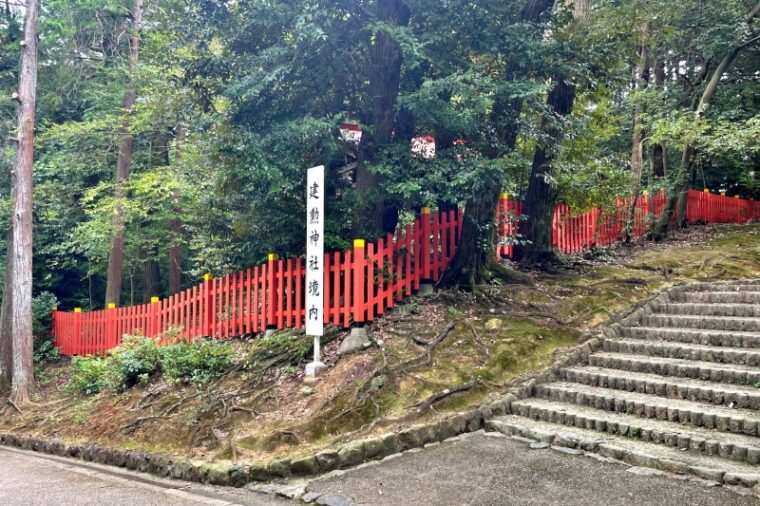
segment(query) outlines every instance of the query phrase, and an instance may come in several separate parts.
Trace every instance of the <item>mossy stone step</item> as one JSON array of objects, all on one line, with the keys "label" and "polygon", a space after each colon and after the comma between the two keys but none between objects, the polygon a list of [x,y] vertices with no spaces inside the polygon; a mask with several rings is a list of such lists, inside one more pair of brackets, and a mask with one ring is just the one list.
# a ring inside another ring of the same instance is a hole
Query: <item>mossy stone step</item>
[{"label": "mossy stone step", "polygon": [[731,332],[712,330],[681,328],[660,328],[641,326],[626,326],[620,328],[621,335],[626,338],[642,339],[663,340],[674,342],[690,343],[714,346],[721,346],[743,348],[760,348],[760,333],[746,332]]},{"label": "mossy stone step", "polygon": [[513,415],[505,415],[488,421],[488,428],[510,436],[514,436],[542,441],[556,447],[579,449],[622,461],[635,466],[649,467],[663,471],[693,476],[726,484],[738,484],[747,487],[752,487],[760,483],[760,468],[751,464],[724,459],[699,453],[686,452],[659,444],[586,429],[533,420]]},{"label": "mossy stone step", "polygon": [[671,315],[666,314],[650,314],[652,315],[643,316],[640,321],[642,326],[651,327],[665,327],[688,328],[725,331],[754,332],[760,332],[760,318],[724,316]]},{"label": "mossy stone step", "polygon": [[516,400],[511,405],[512,413],[535,420],[582,428],[638,439],[681,449],[753,464],[760,464],[760,439],[753,437],[716,431],[698,427],[692,427],[666,421],[642,418],[633,415],[610,412],[593,408],[535,398]]},{"label": "mossy stone step", "polygon": [[685,377],[710,381],[731,383],[741,385],[753,385],[760,382],[760,368],[739,365],[658,357],[651,357],[619,353],[599,352],[588,356],[589,365],[600,367],[625,370],[633,372],[651,373],[664,376]]},{"label": "mossy stone step", "polygon": [[583,367],[568,367],[560,371],[560,376],[563,380],[582,384],[632,392],[644,393],[670,399],[680,399],[749,409],[760,410],[760,389],[754,387],[712,382],[695,379],[662,376],[654,374],[641,373],[589,366]]},{"label": "mossy stone step", "polygon": [[641,417],[674,422],[726,432],[757,437],[760,424],[760,412],[749,409],[734,409],[722,406],[678,399],[669,399],[653,395],[602,388],[567,382],[557,382],[539,385],[535,389],[535,396],[548,400],[575,404],[603,410],[634,415]]},{"label": "mossy stone step", "polygon": [[676,315],[722,316],[749,317],[760,317],[760,305],[756,304],[740,303],[716,303],[712,304],[704,303],[664,303],[660,304],[653,304],[654,311],[658,313]]},{"label": "mossy stone step", "polygon": [[760,367],[760,349],[748,349],[680,343],[663,341],[628,339],[610,339],[604,341],[603,347],[604,351],[620,353],[643,355],[702,361]]}]

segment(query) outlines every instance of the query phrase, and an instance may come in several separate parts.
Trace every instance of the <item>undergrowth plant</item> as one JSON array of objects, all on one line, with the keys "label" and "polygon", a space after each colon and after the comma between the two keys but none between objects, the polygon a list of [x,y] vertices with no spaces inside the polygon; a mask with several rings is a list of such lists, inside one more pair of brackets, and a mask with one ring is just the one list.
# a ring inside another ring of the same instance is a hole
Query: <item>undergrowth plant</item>
[{"label": "undergrowth plant", "polygon": [[192,384],[200,386],[222,375],[229,369],[233,362],[234,351],[229,343],[205,339],[196,339],[189,342],[181,342],[160,346],[157,340],[141,336],[125,336],[122,344],[104,356],[73,357],[71,369],[66,387],[69,392],[91,395],[106,391],[123,392],[138,384],[143,384],[162,377],[174,382]]}]

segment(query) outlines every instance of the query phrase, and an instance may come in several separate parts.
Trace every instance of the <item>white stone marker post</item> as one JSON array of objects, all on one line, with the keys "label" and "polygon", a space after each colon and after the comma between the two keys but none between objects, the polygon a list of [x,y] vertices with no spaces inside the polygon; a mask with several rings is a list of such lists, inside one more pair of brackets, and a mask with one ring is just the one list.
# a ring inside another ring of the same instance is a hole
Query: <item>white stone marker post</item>
[{"label": "white stone marker post", "polygon": [[324,204],[325,197],[324,178],[324,165],[308,169],[307,176],[306,209],[307,213],[306,262],[305,290],[306,296],[306,319],[305,328],[307,336],[313,336],[314,342],[314,352],[313,361],[306,366],[305,371],[307,378],[316,378],[321,370],[327,367],[321,361],[321,339],[324,329],[324,316],[323,312],[324,294]]}]

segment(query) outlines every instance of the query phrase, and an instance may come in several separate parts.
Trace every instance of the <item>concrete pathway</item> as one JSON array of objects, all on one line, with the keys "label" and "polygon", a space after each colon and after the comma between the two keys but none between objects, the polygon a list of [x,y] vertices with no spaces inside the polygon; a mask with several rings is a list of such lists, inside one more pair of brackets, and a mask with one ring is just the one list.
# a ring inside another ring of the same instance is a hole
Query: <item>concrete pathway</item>
[{"label": "concrete pathway", "polygon": [[[374,464],[322,477],[307,485],[305,499],[319,505],[340,506],[404,506],[408,505],[443,506],[506,506],[551,505],[574,506],[741,506],[760,505],[760,500],[745,489],[711,486],[716,484],[652,474],[653,470],[600,461],[584,455],[575,455],[548,448],[530,450],[527,444],[495,433],[481,433],[402,455]],[[158,478],[121,469],[25,451],[0,447],[0,505],[17,506],[124,506],[128,505],[185,506],[295,506],[295,502],[249,490],[206,486]]]},{"label": "concrete pathway", "polygon": [[177,481],[158,479],[145,474],[63,458],[53,457],[25,451],[0,447],[0,505],[7,506],[160,506],[280,506],[293,503],[285,500],[240,489],[233,489],[205,486]]},{"label": "concrete pathway", "polygon": [[547,448],[531,450],[526,443],[493,435],[473,435],[460,441],[443,443],[416,453],[407,453],[391,460],[316,481],[307,487],[307,491],[319,496],[317,504],[342,505],[411,505],[504,506],[521,505],[604,506],[622,505],[643,506],[746,506],[760,504],[757,496],[743,495],[725,487],[707,486],[707,482],[688,481],[660,475],[649,475],[657,472],[647,468],[634,468],[621,464],[605,462],[583,455],[574,455]]}]

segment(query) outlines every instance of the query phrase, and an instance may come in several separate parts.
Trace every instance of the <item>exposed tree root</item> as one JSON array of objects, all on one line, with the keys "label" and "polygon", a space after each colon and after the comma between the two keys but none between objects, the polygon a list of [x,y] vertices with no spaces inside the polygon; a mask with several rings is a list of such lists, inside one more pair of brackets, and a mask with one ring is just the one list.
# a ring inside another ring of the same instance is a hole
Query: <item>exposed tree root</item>
[{"label": "exposed tree root", "polygon": [[471,376],[470,380],[468,382],[437,392],[417,403],[406,407],[406,409],[416,408],[416,413],[423,413],[437,402],[438,402],[450,396],[459,392],[466,391],[474,387],[477,383],[474,377]]},{"label": "exposed tree root", "polygon": [[143,423],[156,420],[163,419],[171,418],[171,416],[160,415],[151,416],[141,417],[132,422],[121,429],[121,432],[126,435],[131,433],[138,429]]}]

